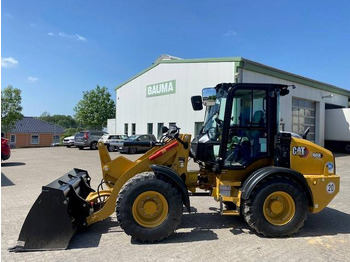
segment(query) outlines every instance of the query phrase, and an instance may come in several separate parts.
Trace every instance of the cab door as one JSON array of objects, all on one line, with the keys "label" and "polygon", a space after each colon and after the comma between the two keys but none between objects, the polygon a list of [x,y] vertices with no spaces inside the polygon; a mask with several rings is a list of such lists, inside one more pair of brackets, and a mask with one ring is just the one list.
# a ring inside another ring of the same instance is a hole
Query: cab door
[{"label": "cab door", "polygon": [[[225,125],[223,133],[223,138],[220,149],[221,169],[245,169],[253,163],[260,159],[269,158],[273,150],[270,145],[273,144],[273,138],[270,134],[269,127],[276,124],[276,118],[271,122],[271,102],[276,100],[270,91],[266,86],[258,85],[249,85],[245,86],[239,86],[239,88],[232,90],[228,97],[225,114]],[[273,115],[276,115],[276,109]]]}]

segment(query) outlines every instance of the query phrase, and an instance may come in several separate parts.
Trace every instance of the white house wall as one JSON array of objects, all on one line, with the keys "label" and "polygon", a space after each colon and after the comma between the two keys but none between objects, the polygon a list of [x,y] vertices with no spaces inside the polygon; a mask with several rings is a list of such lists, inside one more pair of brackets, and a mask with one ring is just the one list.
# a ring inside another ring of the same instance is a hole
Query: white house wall
[{"label": "white house wall", "polygon": [[[157,136],[157,123],[163,123],[167,126],[172,122],[176,122],[177,126],[181,128],[181,132],[194,134],[194,122],[203,122],[204,114],[204,110],[200,111],[193,111],[190,100],[191,96],[197,95],[201,95],[202,88],[213,86],[222,82],[230,82],[234,81],[234,62],[212,62],[210,63],[186,63],[160,64],[117,89],[116,94],[117,133],[124,133],[124,124],[129,123],[128,130],[130,136],[132,129],[132,123],[136,123],[136,133],[147,133],[147,123],[153,123],[153,134]],[[176,79],[176,93],[172,94],[150,97],[146,97],[146,86],[163,82],[171,81]]]},{"label": "white house wall", "polygon": [[[297,83],[292,82],[284,80],[279,78],[258,73],[247,70],[243,70],[241,78],[242,82],[249,83],[266,83],[289,84],[294,84],[296,87],[296,89],[289,88],[290,92],[289,95],[282,97],[280,103],[280,108],[282,123],[285,123],[285,131],[292,131],[292,99],[293,97],[305,99],[317,102],[316,103],[316,143],[323,145],[324,141],[325,119],[325,103],[327,103],[347,107],[348,103],[348,97],[341,95],[336,94],[311,87]],[[329,95],[333,94],[333,97],[329,98],[323,98],[321,97]]]}]

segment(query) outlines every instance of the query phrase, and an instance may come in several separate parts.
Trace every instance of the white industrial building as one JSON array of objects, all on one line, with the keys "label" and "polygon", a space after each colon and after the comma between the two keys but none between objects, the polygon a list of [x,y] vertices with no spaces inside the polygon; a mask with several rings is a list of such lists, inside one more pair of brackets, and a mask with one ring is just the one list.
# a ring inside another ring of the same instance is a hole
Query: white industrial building
[{"label": "white industrial building", "polygon": [[196,134],[202,126],[205,111],[193,111],[190,100],[191,96],[200,95],[204,87],[213,87],[220,83],[242,82],[247,83],[267,83],[294,84],[296,89],[290,89],[290,94],[281,98],[281,129],[301,134],[309,125],[311,129],[308,138],[321,145],[324,145],[325,119],[325,110],[331,108],[348,107],[348,102],[350,95],[350,91],[328,84],[293,74],[239,57],[199,59],[181,59],[169,56],[164,54],[151,66],[132,78],[116,87],[116,121],[109,121],[108,129],[109,133],[125,133],[129,135],[145,133],[152,133],[157,137],[161,136],[160,130],[163,125],[169,126],[174,123],[181,128],[181,132],[186,133]]}]

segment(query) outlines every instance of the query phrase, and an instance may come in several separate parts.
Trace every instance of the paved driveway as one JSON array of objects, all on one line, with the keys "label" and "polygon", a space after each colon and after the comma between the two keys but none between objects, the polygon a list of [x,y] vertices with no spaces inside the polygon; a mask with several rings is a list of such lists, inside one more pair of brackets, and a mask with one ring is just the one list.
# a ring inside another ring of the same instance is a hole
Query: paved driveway
[{"label": "paved driveway", "polygon": [[[15,245],[23,222],[30,208],[41,191],[41,187],[56,179],[75,167],[87,170],[92,178],[92,187],[96,188],[101,179],[101,173],[98,152],[89,150],[80,150],[72,148],[57,147],[59,148],[13,149],[11,159],[2,163],[1,186],[1,256],[4,261],[96,261],[100,260],[129,261],[206,261],[210,260],[223,261],[350,261],[348,253],[350,245],[350,155],[338,156],[336,162],[337,173],[341,175],[341,191],[328,208],[318,214],[309,215],[305,225],[296,236],[289,238],[262,238],[250,230],[242,218],[238,217],[223,217],[218,214],[218,203],[208,196],[191,196],[191,204],[197,212],[189,214],[185,212],[180,227],[170,238],[162,242],[154,244],[142,244],[135,242],[121,230],[117,223],[115,215],[106,220],[93,225],[86,231],[74,236],[67,250],[23,253],[10,253],[6,249]],[[119,153],[111,153],[112,158],[117,157]],[[139,155],[129,156],[133,161]]]}]

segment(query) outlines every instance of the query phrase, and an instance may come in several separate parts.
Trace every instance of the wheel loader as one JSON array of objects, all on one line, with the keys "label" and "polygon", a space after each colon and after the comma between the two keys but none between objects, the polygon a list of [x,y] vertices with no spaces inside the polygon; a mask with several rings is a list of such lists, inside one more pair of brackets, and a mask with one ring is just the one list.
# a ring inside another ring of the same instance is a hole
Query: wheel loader
[{"label": "wheel loader", "polygon": [[[204,88],[201,96],[192,96],[191,101],[194,110],[201,110],[206,107],[204,125],[198,135],[191,141],[191,134],[182,134],[177,126],[164,127],[163,138],[153,144],[153,148],[134,161],[129,160],[123,156],[112,159],[103,143],[98,144],[103,179],[97,189],[93,190],[90,186],[90,178],[87,171],[76,168],[49,184],[42,187],[42,191],[26,218],[21,231],[14,251],[23,251],[65,249],[76,232],[107,218],[115,212],[120,226],[129,235],[140,242],[154,242],[163,240],[172,234],[180,224],[184,206],[190,212],[190,196],[200,189],[208,191],[218,203],[221,215],[230,216],[243,216],[250,227],[259,234],[268,237],[283,237],[292,235],[302,227],[308,212],[317,213],[326,207],[339,191],[340,178],[336,173],[335,158],[331,152],[306,139],[308,130],[302,136],[289,132],[279,132],[279,98],[288,94],[291,86],[275,84],[221,83],[214,88]],[[198,170],[192,171],[187,170],[188,162],[191,157],[198,165]]]}]

